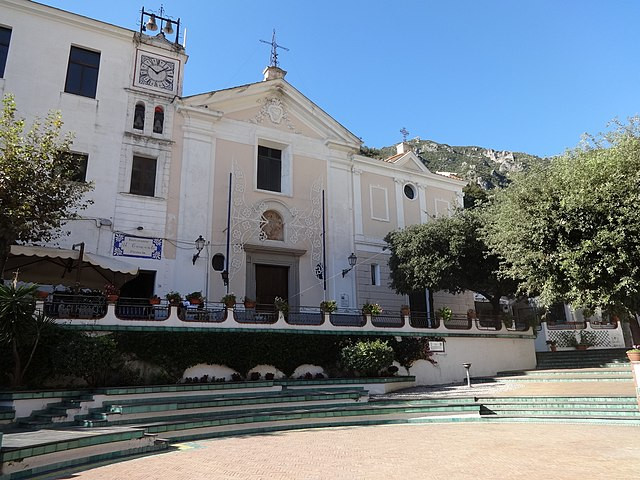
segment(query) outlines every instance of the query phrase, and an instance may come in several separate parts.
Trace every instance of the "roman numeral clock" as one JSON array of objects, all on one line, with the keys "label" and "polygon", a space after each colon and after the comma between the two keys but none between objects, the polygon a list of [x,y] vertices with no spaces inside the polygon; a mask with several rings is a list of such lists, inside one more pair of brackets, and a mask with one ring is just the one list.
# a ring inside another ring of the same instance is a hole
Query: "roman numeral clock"
[{"label": "roman numeral clock", "polygon": [[136,64],[136,70],[134,78],[134,85],[139,87],[148,88],[167,93],[176,93],[179,66],[179,62],[176,60],[142,51],[138,49]]}]

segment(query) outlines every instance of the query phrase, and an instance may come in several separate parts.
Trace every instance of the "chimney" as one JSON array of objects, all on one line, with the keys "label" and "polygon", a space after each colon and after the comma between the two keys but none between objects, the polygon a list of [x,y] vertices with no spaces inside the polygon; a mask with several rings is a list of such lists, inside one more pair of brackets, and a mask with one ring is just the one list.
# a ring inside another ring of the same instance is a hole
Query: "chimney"
[{"label": "chimney", "polygon": [[411,146],[406,142],[401,142],[396,146],[397,154],[404,154],[409,152],[412,151]]},{"label": "chimney", "polygon": [[280,68],[276,66],[268,66],[264,69],[263,74],[264,76],[263,81],[266,81],[278,79],[284,79],[287,72]]}]

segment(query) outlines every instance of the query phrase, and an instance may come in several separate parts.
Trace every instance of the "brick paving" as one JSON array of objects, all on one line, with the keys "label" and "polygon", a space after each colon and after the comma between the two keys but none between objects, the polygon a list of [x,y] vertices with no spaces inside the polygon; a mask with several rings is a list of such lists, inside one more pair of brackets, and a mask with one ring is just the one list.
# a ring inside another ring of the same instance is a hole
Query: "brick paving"
[{"label": "brick paving", "polygon": [[462,423],[456,424],[404,425],[315,429],[191,442],[179,446],[180,450],[105,466],[79,473],[54,477],[81,480],[143,480],[166,479],[176,480],[269,479],[321,480],[398,479],[406,480],[457,479],[562,480],[578,478],[627,480],[637,479],[640,462],[640,427],[573,424],[493,424]]}]

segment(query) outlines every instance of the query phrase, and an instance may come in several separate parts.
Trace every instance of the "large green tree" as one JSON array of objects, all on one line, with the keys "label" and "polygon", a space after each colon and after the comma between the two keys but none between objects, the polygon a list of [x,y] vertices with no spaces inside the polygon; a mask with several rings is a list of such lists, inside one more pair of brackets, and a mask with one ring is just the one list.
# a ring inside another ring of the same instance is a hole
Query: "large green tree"
[{"label": "large green tree", "polygon": [[500,259],[495,255],[490,254],[487,246],[479,234],[483,220],[482,209],[458,210],[452,217],[441,217],[431,222],[391,232],[386,238],[391,250],[389,264],[391,271],[392,286],[397,292],[405,294],[426,288],[458,293],[468,290],[480,293],[491,303],[495,314],[500,312],[500,297],[515,294],[517,283],[509,278],[501,278],[498,274]]},{"label": "large green tree", "polygon": [[92,188],[90,183],[72,181],[78,167],[76,158],[68,153],[73,136],[62,134],[62,121],[59,113],[51,112],[43,122],[36,120],[28,130],[24,119],[18,118],[15,101],[11,95],[3,97],[3,109],[0,115],[0,273],[3,272],[10,246],[17,242],[28,242],[49,241],[59,235],[64,221],[77,216],[77,212],[90,203],[83,195]]},{"label": "large green tree", "polygon": [[557,158],[546,168],[531,171],[515,181],[505,190],[498,193],[486,216],[484,232],[492,251],[505,259],[501,270],[512,278],[519,278],[521,287],[529,293],[539,295],[543,303],[566,302],[576,307],[591,308],[598,307],[637,311],[640,288],[640,128],[637,120],[632,120],[628,125],[619,125],[612,131],[592,138],[580,147]]}]

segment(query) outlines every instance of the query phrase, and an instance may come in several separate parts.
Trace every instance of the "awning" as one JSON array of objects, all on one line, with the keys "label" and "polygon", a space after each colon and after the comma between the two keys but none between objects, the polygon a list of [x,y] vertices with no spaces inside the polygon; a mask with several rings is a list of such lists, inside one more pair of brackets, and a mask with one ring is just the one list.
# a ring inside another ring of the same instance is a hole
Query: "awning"
[{"label": "awning", "polygon": [[74,286],[78,284],[83,287],[103,289],[106,283],[111,283],[119,287],[138,275],[138,267],[134,265],[112,258],[84,252],[83,246],[78,250],[33,246],[12,245],[5,267],[3,278],[8,279],[13,278],[14,272],[19,271],[18,281],[30,282],[42,284]]}]

